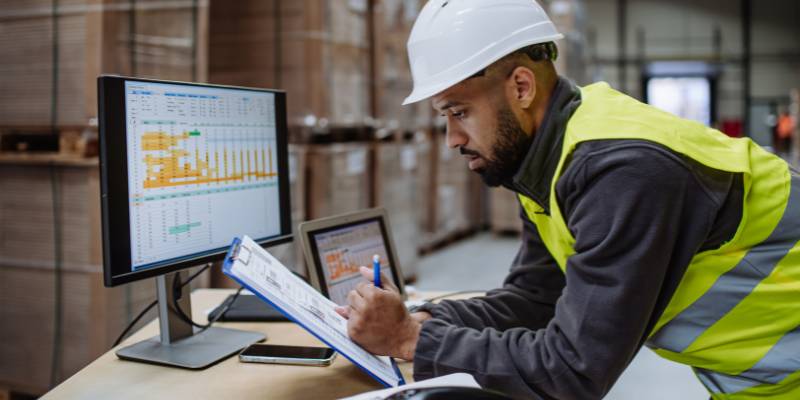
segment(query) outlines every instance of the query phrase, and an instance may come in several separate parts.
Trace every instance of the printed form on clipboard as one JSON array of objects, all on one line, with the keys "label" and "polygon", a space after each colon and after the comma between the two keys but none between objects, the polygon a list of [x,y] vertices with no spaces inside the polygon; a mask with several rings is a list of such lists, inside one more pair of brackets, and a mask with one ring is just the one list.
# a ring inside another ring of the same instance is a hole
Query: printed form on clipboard
[{"label": "printed form on clipboard", "polygon": [[235,239],[223,263],[223,272],[251,291],[309,332],[345,357],[387,387],[394,387],[404,384],[402,375],[391,358],[373,355],[351,340],[347,333],[347,320],[340,316],[335,310],[336,305],[294,274],[247,235]]}]

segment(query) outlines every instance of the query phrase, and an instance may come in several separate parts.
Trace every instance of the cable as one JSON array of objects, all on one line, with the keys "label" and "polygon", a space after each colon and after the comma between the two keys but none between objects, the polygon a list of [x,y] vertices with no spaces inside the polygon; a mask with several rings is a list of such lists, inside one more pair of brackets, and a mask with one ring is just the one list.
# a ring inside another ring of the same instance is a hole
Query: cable
[{"label": "cable", "polygon": [[[52,161],[50,165],[51,189],[53,205],[54,253],[54,314],[53,339],[50,378],[50,386],[54,387],[59,380],[62,350],[62,322],[63,317],[62,302],[63,283],[62,268],[62,259],[63,251],[62,246],[61,213],[61,190],[56,166]],[[58,12],[58,0],[52,0],[52,46],[51,105],[50,122],[51,134],[58,135],[57,129],[58,117],[59,45]]]},{"label": "cable", "polygon": [[198,328],[204,331],[210,327],[220,319],[224,315],[239,296],[243,289],[241,285],[234,295],[228,298],[225,302],[220,312],[206,324],[199,324],[195,322],[187,315],[184,312],[178,303],[179,291],[185,284],[178,286],[179,276],[176,276],[173,282],[173,294],[172,298],[174,310],[181,320],[186,323]]},{"label": "cable", "polygon": [[117,338],[111,348],[118,346],[137,322],[150,310],[157,305],[158,301],[156,300],[151,303],[141,312],[134,318]]},{"label": "cable", "polygon": [[[154,300],[130,322],[118,337],[112,346],[112,348],[118,346],[125,338],[128,333],[143,316],[154,307],[158,304],[158,300]],[[181,288],[188,284],[198,276],[209,268],[209,265],[207,265],[189,277],[186,281],[181,284]]]}]

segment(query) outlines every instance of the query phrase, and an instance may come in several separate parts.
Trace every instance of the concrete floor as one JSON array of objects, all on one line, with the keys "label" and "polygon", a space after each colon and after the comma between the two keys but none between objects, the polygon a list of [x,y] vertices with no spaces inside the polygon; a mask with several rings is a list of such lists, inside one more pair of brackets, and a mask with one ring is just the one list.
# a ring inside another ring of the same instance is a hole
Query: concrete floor
[{"label": "concrete floor", "polygon": [[[435,291],[484,290],[498,287],[502,282],[519,246],[518,238],[501,238],[487,233],[478,235],[447,247],[423,257],[420,261],[418,272],[418,280],[414,286],[419,290]],[[710,397],[688,367],[662,359],[644,347],[605,398],[612,400],[638,400],[644,398],[651,400],[705,400]]]}]

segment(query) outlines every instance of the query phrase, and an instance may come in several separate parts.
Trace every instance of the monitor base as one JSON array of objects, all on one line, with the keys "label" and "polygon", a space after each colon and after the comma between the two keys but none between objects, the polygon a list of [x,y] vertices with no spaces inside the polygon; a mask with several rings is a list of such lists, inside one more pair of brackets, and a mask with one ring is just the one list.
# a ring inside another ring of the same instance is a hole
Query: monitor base
[{"label": "monitor base", "polygon": [[120,359],[190,369],[204,369],[234,354],[252,344],[267,339],[264,334],[227,328],[211,327],[202,332],[168,344],[162,343],[158,335],[151,338],[118,350],[116,354]]}]

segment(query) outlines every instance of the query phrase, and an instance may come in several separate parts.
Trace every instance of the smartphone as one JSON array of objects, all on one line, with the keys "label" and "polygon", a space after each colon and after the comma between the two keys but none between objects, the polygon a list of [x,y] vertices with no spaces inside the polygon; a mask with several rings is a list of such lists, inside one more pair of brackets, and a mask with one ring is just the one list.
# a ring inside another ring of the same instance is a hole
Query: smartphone
[{"label": "smartphone", "polygon": [[332,349],[324,347],[310,347],[288,346],[261,344],[253,344],[242,351],[239,355],[240,361],[245,362],[280,364],[307,365],[314,366],[327,366],[331,364],[336,356],[336,352]]}]

